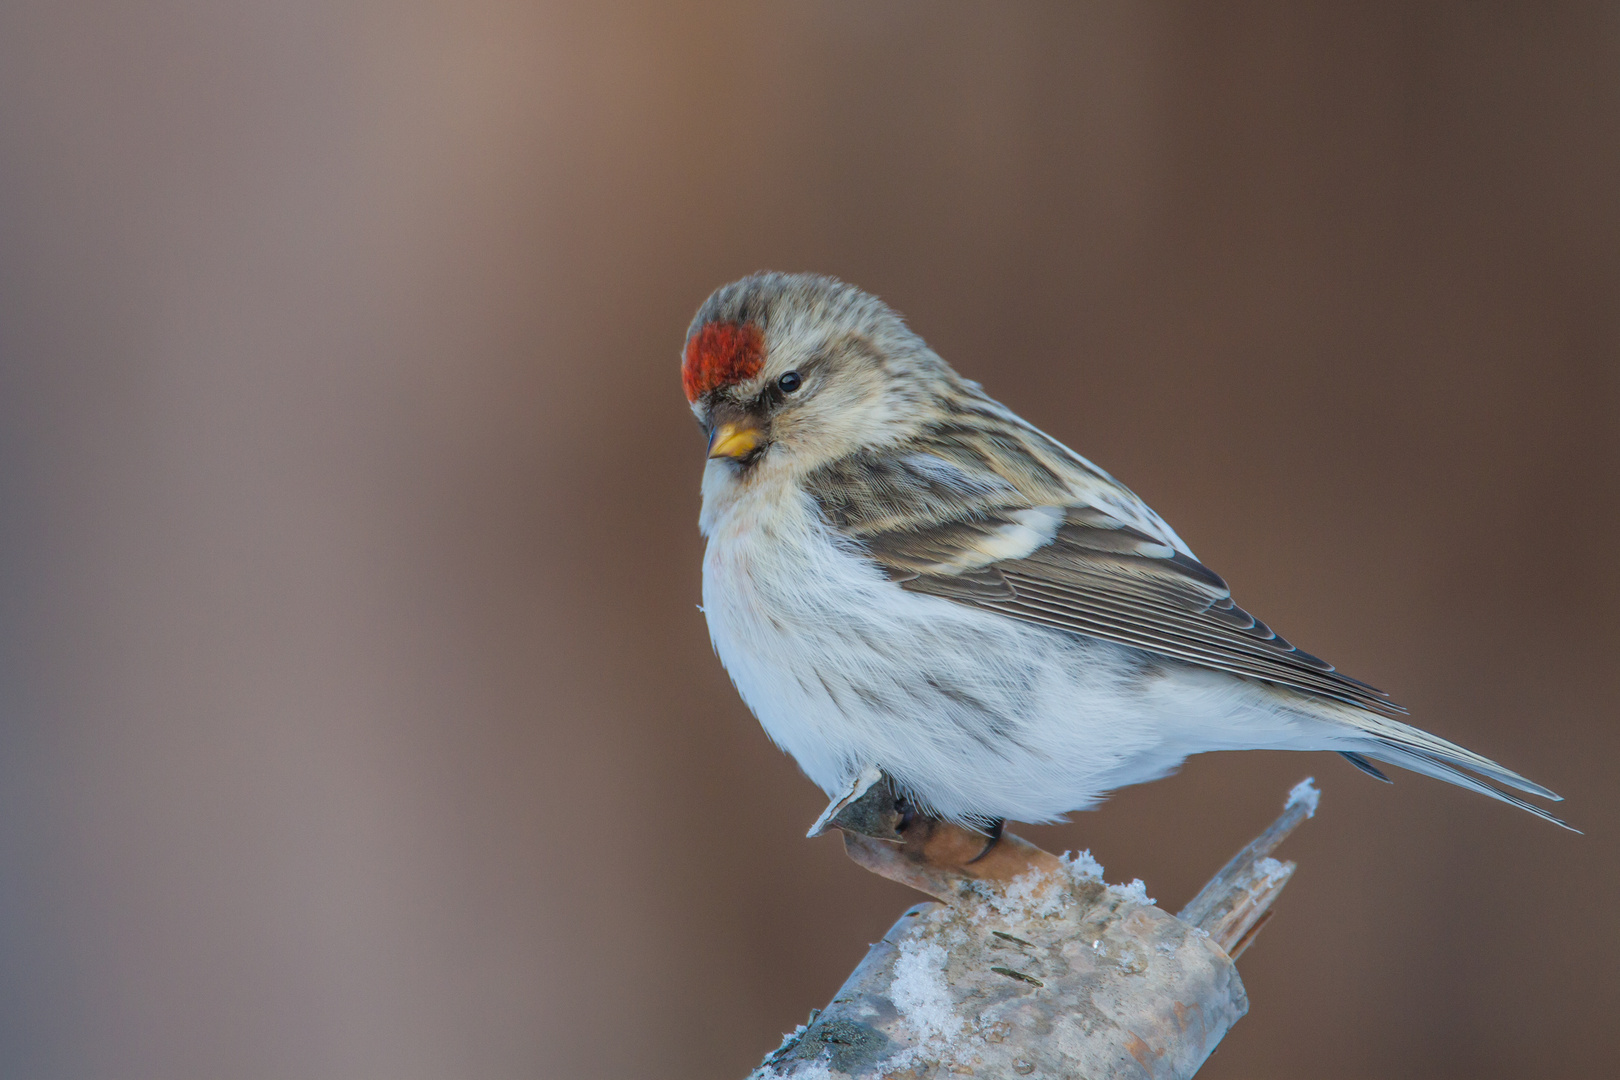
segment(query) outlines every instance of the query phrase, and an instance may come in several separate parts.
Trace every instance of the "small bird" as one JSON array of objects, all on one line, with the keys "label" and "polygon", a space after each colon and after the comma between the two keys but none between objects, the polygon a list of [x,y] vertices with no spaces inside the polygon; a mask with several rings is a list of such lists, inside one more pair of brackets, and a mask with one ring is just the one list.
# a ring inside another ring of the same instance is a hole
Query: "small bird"
[{"label": "small bird", "polygon": [[716,653],[767,733],[831,799],[850,793],[860,776],[884,773],[917,811],[999,836],[1003,821],[1048,822],[1090,807],[1113,789],[1161,778],[1193,753],[1245,749],[1336,751],[1369,775],[1387,781],[1373,761],[1401,767],[1495,797],[1562,826],[1558,818],[1486,781],[1554,801],[1559,795],[1478,754],[1398,720],[1406,712],[1383,693],[1292,645],[1234,603],[1225,580],[1200,563],[1172,527],[1112,476],[1025,421],[956,372],[878,298],[828,276],[759,273],[722,287],[703,303],[688,329],[682,364],[683,389],[710,442],[702,484],[703,608]]}]

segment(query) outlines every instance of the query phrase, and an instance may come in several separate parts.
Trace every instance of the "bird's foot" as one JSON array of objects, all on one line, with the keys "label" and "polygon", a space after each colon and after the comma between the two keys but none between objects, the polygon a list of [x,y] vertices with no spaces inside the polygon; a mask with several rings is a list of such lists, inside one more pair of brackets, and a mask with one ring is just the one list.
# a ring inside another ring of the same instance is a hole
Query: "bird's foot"
[{"label": "bird's foot", "polygon": [[861,777],[825,811],[811,835],[836,827],[844,833],[845,848],[853,860],[871,871],[951,903],[980,894],[978,884],[1006,885],[1033,872],[1063,881],[1061,861],[1007,831],[999,819],[974,829],[935,817],[913,804],[890,777],[879,772],[869,783]]},{"label": "bird's foot", "polygon": [[813,824],[807,834],[808,838],[818,837],[831,826],[881,839],[898,840],[900,835],[887,822],[872,816],[887,802],[892,801],[888,780],[884,773],[874,766],[867,766],[851,780],[843,795],[832,800]]},{"label": "bird's foot", "polygon": [[898,794],[896,784],[884,773],[875,767],[868,767],[853,779],[843,795],[833,800],[813,825],[808,835],[814,837],[832,828],[882,841],[905,843],[908,839],[908,832],[921,823],[935,820],[921,813],[902,795]]}]

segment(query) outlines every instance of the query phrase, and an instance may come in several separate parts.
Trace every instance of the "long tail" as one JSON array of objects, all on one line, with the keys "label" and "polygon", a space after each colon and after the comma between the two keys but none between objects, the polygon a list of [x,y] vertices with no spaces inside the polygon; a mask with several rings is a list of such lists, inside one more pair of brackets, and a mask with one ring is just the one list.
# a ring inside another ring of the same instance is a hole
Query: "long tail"
[{"label": "long tail", "polygon": [[1402,722],[1358,709],[1350,722],[1367,737],[1352,751],[1340,751],[1358,767],[1381,779],[1388,779],[1364,759],[1370,758],[1451,783],[1507,803],[1573,832],[1581,832],[1540,808],[1485,781],[1482,777],[1518,791],[1556,802],[1562,800],[1561,796],[1485,757],[1444,739]]}]

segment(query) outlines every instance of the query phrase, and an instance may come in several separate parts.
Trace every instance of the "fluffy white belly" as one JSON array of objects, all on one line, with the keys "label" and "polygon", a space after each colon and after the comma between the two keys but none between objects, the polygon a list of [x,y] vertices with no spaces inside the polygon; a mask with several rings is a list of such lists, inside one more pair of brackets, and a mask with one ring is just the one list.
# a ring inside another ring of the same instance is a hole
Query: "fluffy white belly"
[{"label": "fluffy white belly", "polygon": [[[772,738],[831,796],[866,764],[880,766],[939,814],[1043,821],[1089,805],[1110,789],[1163,776],[1188,753],[1215,748],[1195,734],[1210,722],[1226,728],[1239,716],[1267,727],[1291,727],[1294,718],[1259,716],[1241,680],[1203,674],[1132,649],[1024,623],[940,598],[905,591],[823,524],[808,500],[788,494],[768,512],[705,514],[704,608],[714,646],[743,697]],[[1250,746],[1275,742],[1247,730],[1237,741]]]}]

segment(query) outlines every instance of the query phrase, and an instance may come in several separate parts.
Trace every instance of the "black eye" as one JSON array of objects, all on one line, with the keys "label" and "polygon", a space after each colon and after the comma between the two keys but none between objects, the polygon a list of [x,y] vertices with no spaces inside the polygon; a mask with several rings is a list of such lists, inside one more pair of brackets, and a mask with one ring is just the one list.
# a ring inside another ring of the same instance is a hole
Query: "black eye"
[{"label": "black eye", "polygon": [[802,384],[802,377],[795,371],[790,371],[780,376],[777,382],[779,389],[785,393],[794,393]]}]

